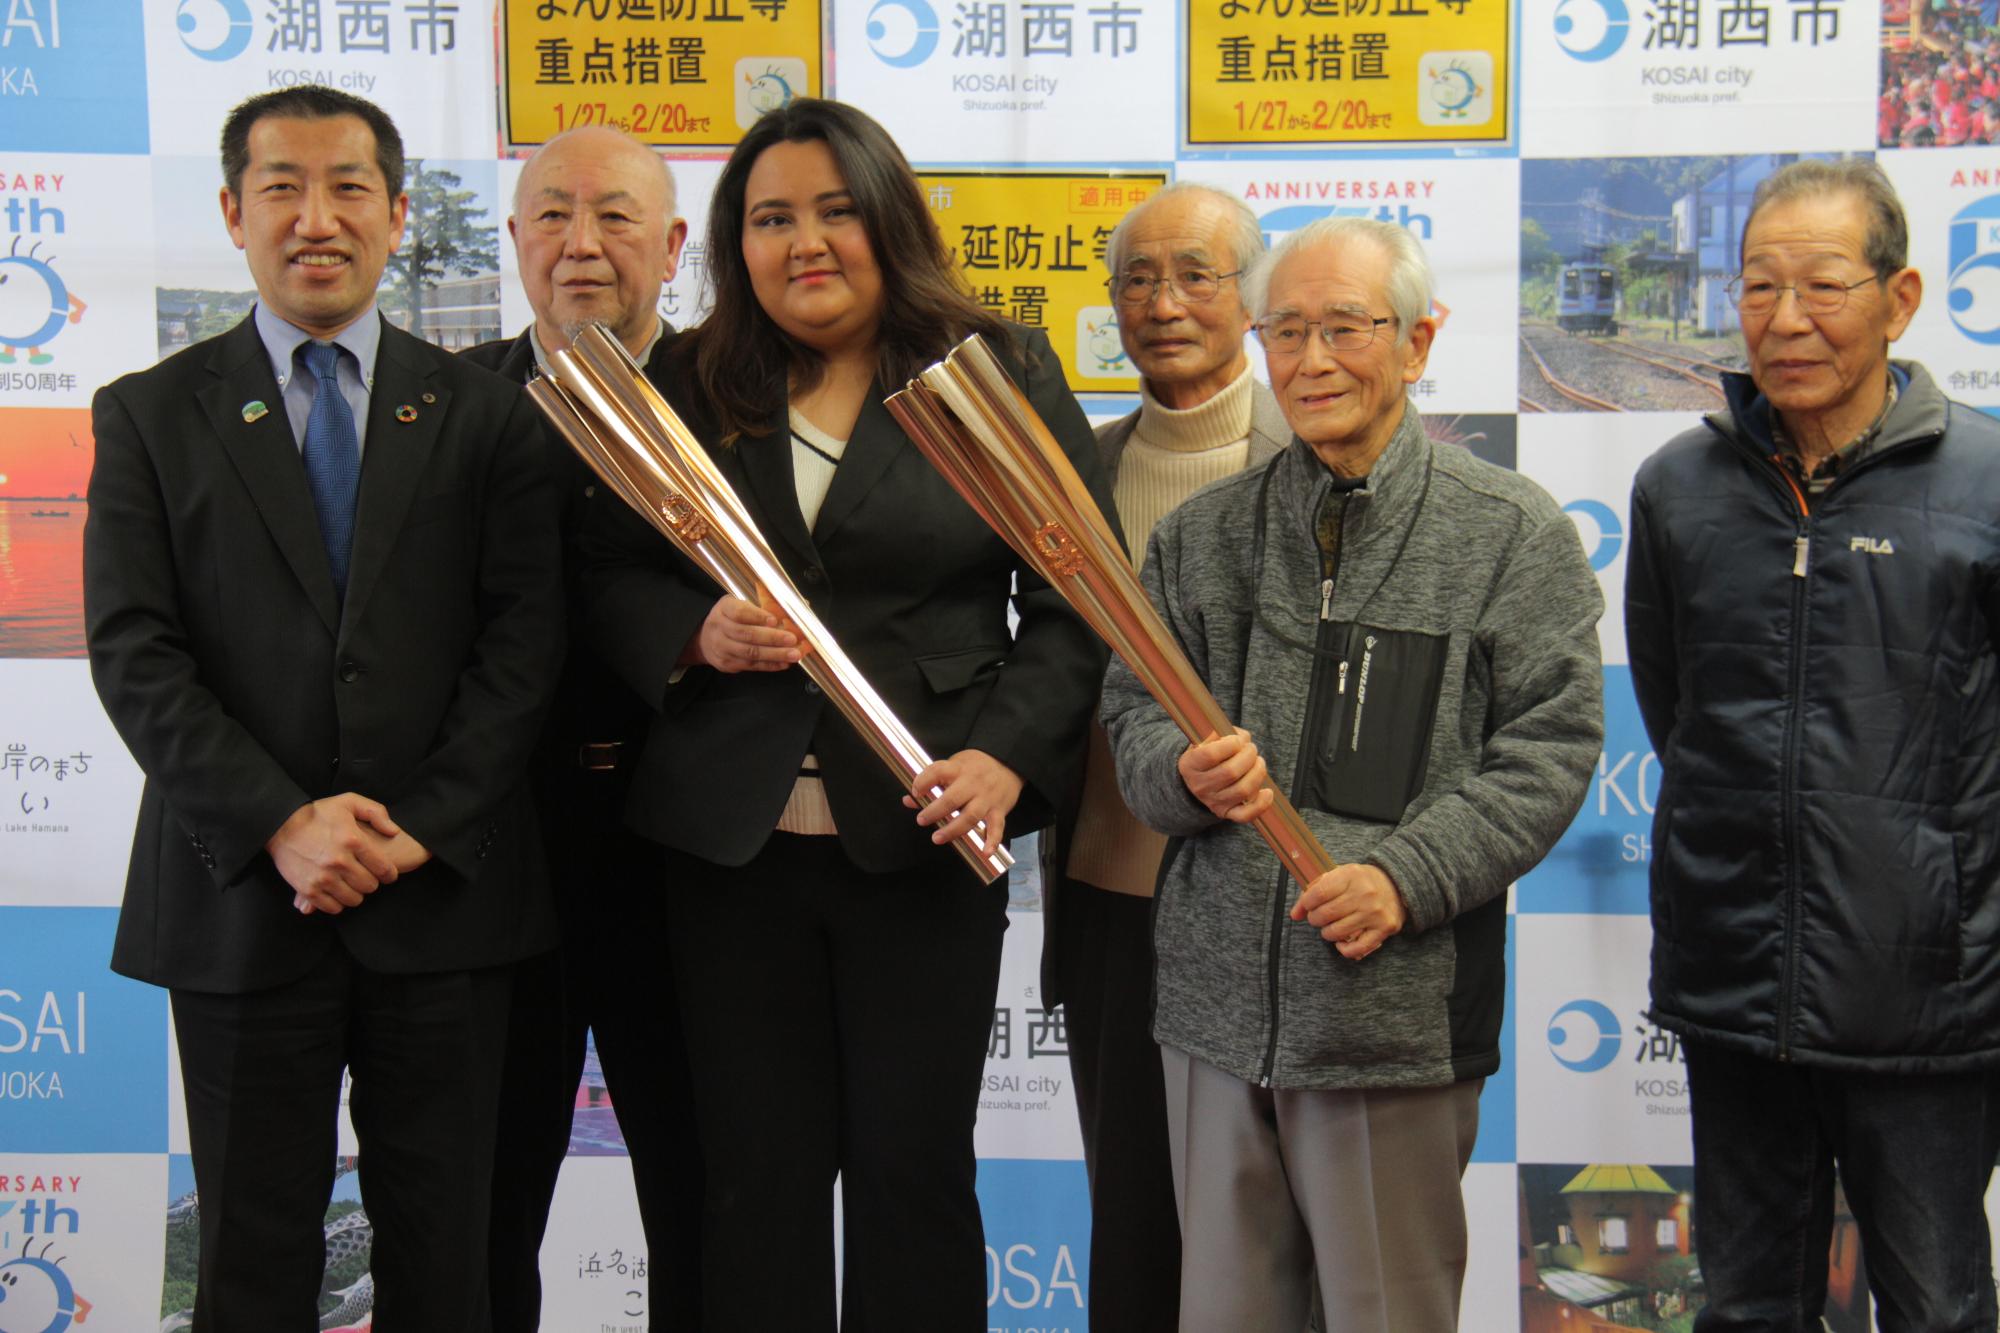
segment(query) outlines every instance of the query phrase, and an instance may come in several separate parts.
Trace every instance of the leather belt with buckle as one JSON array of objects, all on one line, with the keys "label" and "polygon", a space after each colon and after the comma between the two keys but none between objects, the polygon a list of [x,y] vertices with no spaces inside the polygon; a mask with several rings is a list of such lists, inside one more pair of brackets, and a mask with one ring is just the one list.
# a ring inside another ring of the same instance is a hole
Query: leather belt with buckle
[{"label": "leather belt with buckle", "polygon": [[579,767],[587,771],[604,771],[615,770],[619,765],[622,742],[607,742],[584,743],[579,746],[578,755]]}]

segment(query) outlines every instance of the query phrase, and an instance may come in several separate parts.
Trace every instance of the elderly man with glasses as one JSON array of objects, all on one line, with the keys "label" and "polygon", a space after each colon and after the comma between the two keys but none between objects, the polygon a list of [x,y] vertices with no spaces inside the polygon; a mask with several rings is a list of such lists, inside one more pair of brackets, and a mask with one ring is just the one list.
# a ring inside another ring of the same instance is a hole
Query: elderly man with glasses
[{"label": "elderly man with glasses", "polygon": [[[1178,1324],[1180,1235],[1174,1208],[1163,1079],[1150,1031],[1152,983],[1151,908],[1165,839],[1137,822],[1119,796],[1104,732],[1093,726],[1080,813],[1053,848],[1064,873],[1046,877],[1043,977],[1046,1003],[1066,1009],[1070,1056],[1092,1199],[1089,1303],[1092,1325],[1132,1333],[1173,1333]],[[1238,198],[1198,183],[1178,181],[1128,213],[1111,234],[1106,259],[1122,345],[1141,375],[1140,407],[1097,430],[1099,449],[1136,564],[1157,521],[1200,487],[1268,461],[1288,443],[1291,433],[1269,389],[1253,375],[1245,346],[1250,322],[1239,279],[1266,249],[1257,217]]]},{"label": "elderly man with glasses", "polygon": [[1634,485],[1625,607],[1633,686],[1663,774],[1652,840],[1653,1018],[1683,1037],[1693,1123],[1696,1221],[1708,1302],[1694,1325],[1702,1331],[1818,1328],[1826,1291],[1836,1169],[1862,1236],[1865,1267],[1884,1333],[1995,1328],[1995,1293],[1984,1197],[2000,1144],[2000,442],[2000,425],[1946,398],[1921,365],[1888,357],[1922,299],[1901,206],[1879,167],[1856,161],[1793,163],[1759,185],[1741,240],[1742,274],[1732,283],[1751,373],[1725,377],[1728,405],[1645,462]]},{"label": "elderly man with glasses", "polygon": [[[1274,392],[1295,438],[1270,463],[1208,487],[1158,523],[1142,577],[1172,632],[1240,731],[1192,746],[1120,662],[1107,675],[1103,711],[1124,796],[1141,820],[1173,839],[1155,908],[1156,1000],[1183,1245],[1182,1329],[1299,1333],[1318,1290],[1328,1333],[1452,1333],[1467,1253],[1460,1179],[1474,1144],[1480,1086],[1499,1067],[1507,886],[1548,851],[1576,811],[1602,747],[1599,592],[1572,525],[1546,493],[1519,475],[1428,439],[1404,387],[1421,377],[1436,330],[1427,259],[1407,230],[1371,220],[1338,217],[1292,233],[1251,272],[1247,285]],[[1279,781],[1338,865],[1302,893],[1248,822],[1269,806]]]}]

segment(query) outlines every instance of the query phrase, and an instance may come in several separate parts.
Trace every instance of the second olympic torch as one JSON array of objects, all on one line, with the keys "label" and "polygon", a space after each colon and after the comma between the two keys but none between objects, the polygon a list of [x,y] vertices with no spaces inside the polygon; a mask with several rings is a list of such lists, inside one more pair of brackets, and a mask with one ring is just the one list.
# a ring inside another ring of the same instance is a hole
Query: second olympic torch
[{"label": "second olympic torch", "polygon": [[[922,452],[968,503],[1058,592],[1123,659],[1191,742],[1231,733],[1231,724],[1156,611],[1099,508],[1048,429],[983,340],[975,334],[888,399],[889,409]],[[1274,790],[1275,804],[1254,822],[1259,833],[1302,887],[1334,867],[1333,861],[1282,791]]]},{"label": "second olympic torch", "polygon": [[[619,342],[597,323],[574,335],[571,348],[551,355],[555,376],[534,379],[527,388],[530,396],[572,447],[615,492],[732,595],[780,613],[802,639],[802,668],[847,718],[907,790],[931,761],[920,743],[855,667],[790,579],[727,479]],[[983,821],[952,844],[984,883],[1006,874],[1014,860],[1004,846],[988,845]]]}]

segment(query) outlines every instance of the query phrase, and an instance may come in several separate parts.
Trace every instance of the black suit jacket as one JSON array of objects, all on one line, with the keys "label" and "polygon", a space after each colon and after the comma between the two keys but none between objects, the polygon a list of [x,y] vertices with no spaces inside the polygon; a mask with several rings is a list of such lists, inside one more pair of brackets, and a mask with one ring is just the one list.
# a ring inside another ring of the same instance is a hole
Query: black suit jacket
[{"label": "black suit jacket", "polygon": [[[889,415],[879,385],[858,419],[811,532],[797,504],[788,426],[781,410],[761,433],[710,451],[792,577],[845,652],[935,759],[969,747],[990,753],[1025,779],[1024,795],[1006,825],[1012,834],[1045,824],[1080,774],[1083,735],[1107,656],[1103,645],[1056,592],[1034,575],[934,470]],[[817,755],[843,849],[863,870],[889,871],[954,854],[932,844],[900,802],[904,791],[855,730],[799,671],[727,674],[699,667],[669,685],[679,655],[721,593],[714,582],[627,508],[600,506],[585,519],[582,598],[592,640],[639,694],[658,708],[635,778],[627,814],[633,828],[657,841],[726,866],[746,863],[771,835],[806,754]],[[1015,377],[1108,513],[1093,436],[1044,334],[1018,329],[1018,345],[1004,351]],[[698,439],[716,441],[721,431],[670,372],[666,392]],[[1018,634],[1009,633],[1010,587],[1018,576]]]},{"label": "black suit jacket", "polygon": [[[616,923],[601,919],[607,878],[629,879],[640,873],[647,845],[625,829],[622,814],[629,783],[652,711],[591,646],[572,614],[567,655],[534,763],[536,795],[549,845],[565,849],[550,862],[559,911],[571,936]],[[577,538],[586,514],[593,505],[622,505],[553,428],[543,421],[540,433],[552,467],[562,478],[563,555],[566,586],[575,587]],[[532,343],[526,330],[514,338],[480,344],[459,355],[515,384],[526,384],[537,372]],[[665,391],[665,364],[674,333],[669,327],[655,343],[645,371]]]},{"label": "black suit jacket", "polygon": [[[520,390],[384,323],[370,402],[348,593],[338,604],[299,455],[267,354],[250,318],[231,331],[99,390],[93,405],[96,451],[84,545],[85,615],[93,678],[108,714],[146,776],[112,967],[127,976],[179,988],[238,993],[295,980],[336,947],[377,971],[412,972],[498,965],[550,946],[555,928],[525,770],[563,649],[556,492],[531,407]],[[376,799],[433,853],[433,861],[338,916],[299,915],[263,844],[301,804],[348,789]]]},{"label": "black suit jacket", "polygon": [[[577,785],[569,779],[596,764],[616,764],[608,771],[629,773],[652,712],[579,633],[572,633],[560,683],[545,726],[543,752],[537,765],[566,798]],[[566,582],[574,582],[577,540],[587,511],[595,504],[620,505],[619,497],[603,489],[592,470],[545,421],[540,429],[552,463],[563,479],[562,523]],[[459,355],[515,384],[524,385],[536,375],[536,362],[527,330],[512,339],[489,342],[464,351]],[[584,820],[591,829],[618,828],[624,787],[620,782],[607,809],[604,783],[588,783],[591,795],[583,801],[565,801],[571,817]],[[670,326],[655,343],[644,371],[665,392],[666,357],[674,336]]]}]

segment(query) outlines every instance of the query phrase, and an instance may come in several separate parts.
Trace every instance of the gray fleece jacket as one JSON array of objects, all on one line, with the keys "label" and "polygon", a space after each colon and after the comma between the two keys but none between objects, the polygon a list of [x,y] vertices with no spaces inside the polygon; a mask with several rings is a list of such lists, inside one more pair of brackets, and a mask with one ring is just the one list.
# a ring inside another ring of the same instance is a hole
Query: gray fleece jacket
[{"label": "gray fleece jacket", "polygon": [[1484,1076],[1496,1070],[1504,991],[1505,889],[1544,856],[1577,810],[1602,747],[1602,675],[1596,627],[1604,603],[1573,526],[1545,492],[1522,476],[1429,440],[1413,405],[1363,487],[1347,496],[1337,577],[1327,582],[1313,525],[1333,476],[1299,440],[1266,466],[1203,488],[1157,526],[1141,577],[1154,603],[1227,714],[1253,735],[1269,768],[1337,862],[1372,861],[1391,876],[1409,908],[1406,929],[1362,962],[1347,962],[1308,924],[1287,919],[1296,888],[1253,829],[1216,820],[1185,788],[1176,765],[1187,741],[1119,658],[1110,663],[1102,707],[1123,794],[1141,820],[1172,837],[1155,910],[1155,1038],[1245,1080],[1286,1088],[1422,1087]]}]

